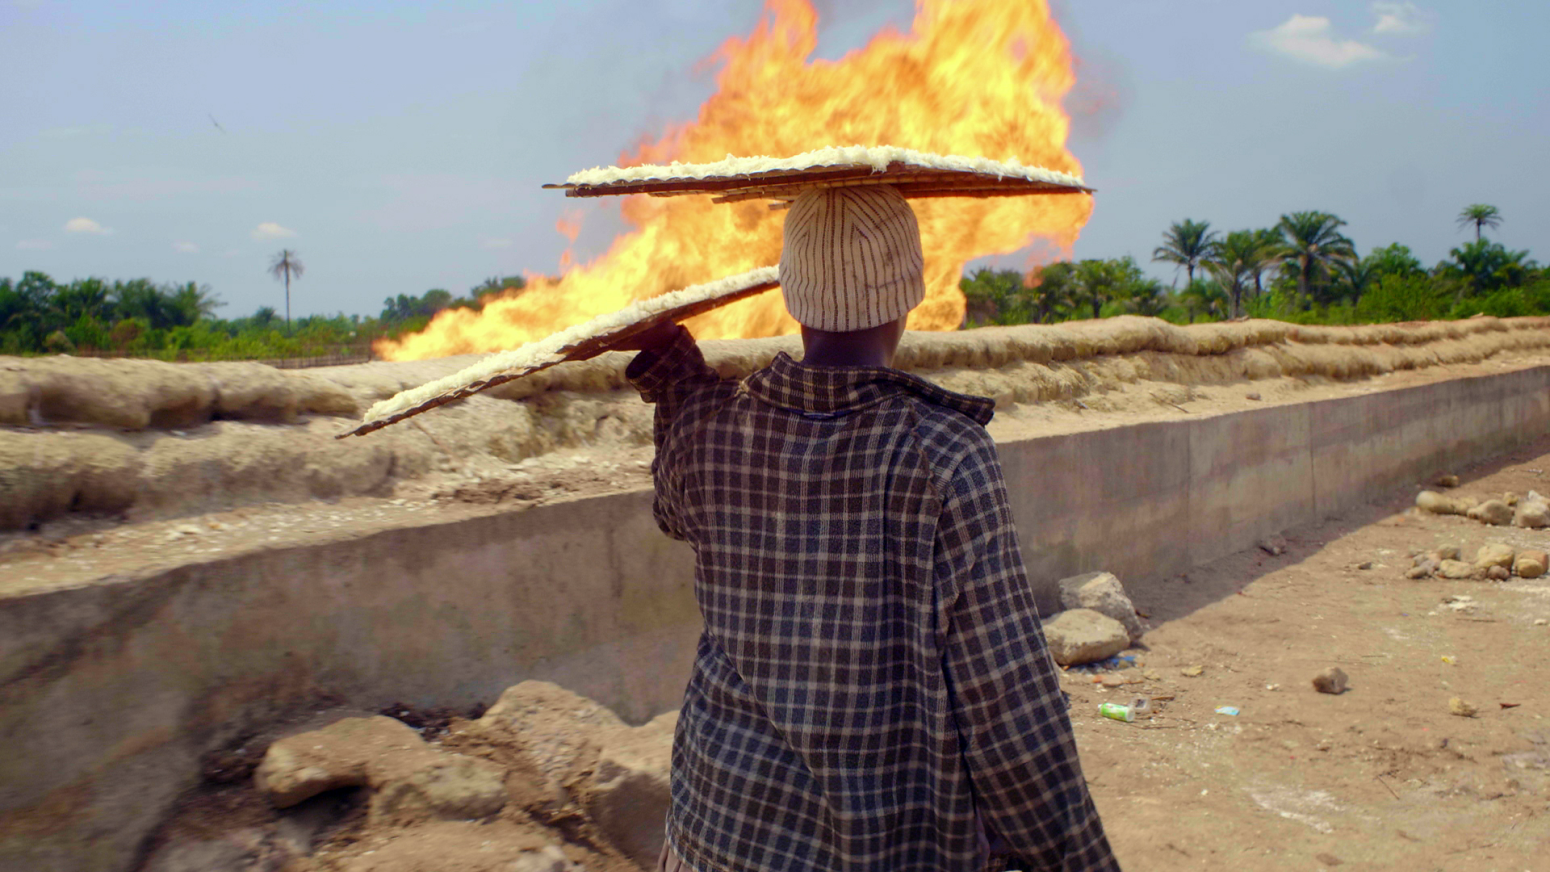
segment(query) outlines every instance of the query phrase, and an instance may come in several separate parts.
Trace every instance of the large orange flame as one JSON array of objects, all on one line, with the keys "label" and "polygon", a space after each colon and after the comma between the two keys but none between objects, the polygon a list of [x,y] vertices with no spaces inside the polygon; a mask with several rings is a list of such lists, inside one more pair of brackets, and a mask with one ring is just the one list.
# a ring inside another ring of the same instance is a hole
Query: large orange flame
[{"label": "large orange flame", "polygon": [[[810,60],[816,46],[817,14],[807,0],[766,0],[766,15],[747,38],[732,37],[716,53],[718,91],[701,107],[699,118],[622,157],[620,163],[710,162],[732,155],[786,156],[831,145],[891,145],[944,154],[1008,158],[1080,175],[1081,167],[1065,146],[1070,121],[1060,102],[1074,83],[1070,47],[1043,0],[919,0],[911,32],[885,31],[838,61]],[[759,200],[719,206],[702,196],[665,199],[636,196],[623,201],[623,215],[636,229],[619,237],[596,262],[569,268],[559,280],[538,278],[520,295],[490,302],[481,310],[445,310],[420,334],[378,344],[387,359],[413,359],[509,349],[646,297],[778,262],[783,215]],[[965,306],[958,284],[963,265],[974,257],[1012,252],[1039,238],[1068,250],[1091,212],[1091,198],[1081,194],[1032,197],[915,200],[926,262],[927,299],[909,316],[911,329],[951,330],[960,326]],[[700,316],[689,325],[700,338],[768,336],[796,331],[777,293],[771,292]]]}]

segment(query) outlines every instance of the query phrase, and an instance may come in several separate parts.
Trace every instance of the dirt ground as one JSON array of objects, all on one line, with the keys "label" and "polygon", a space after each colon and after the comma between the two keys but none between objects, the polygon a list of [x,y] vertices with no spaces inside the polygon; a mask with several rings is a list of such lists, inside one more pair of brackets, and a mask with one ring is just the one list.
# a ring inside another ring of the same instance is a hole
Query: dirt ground
[{"label": "dirt ground", "polygon": [[[1430,515],[1411,508],[1419,482],[1345,518],[1288,533],[1285,554],[1247,550],[1176,577],[1133,587],[1137,606],[1151,624],[1133,668],[1096,674],[1073,669],[1062,676],[1090,786],[1124,868],[1146,872],[1260,869],[1550,870],[1550,639],[1550,579],[1483,581],[1404,578],[1412,553],[1454,544],[1468,560],[1486,542],[1546,551],[1550,531],[1488,526],[1457,516]],[[296,869],[343,872],[486,872],[498,858],[530,857],[535,846],[562,843],[566,858],[588,869],[622,872],[633,867],[573,821],[542,821],[510,810],[487,824],[449,822],[405,830],[368,824],[357,799],[333,794],[284,819],[318,834],[313,854]],[[172,831],[217,834],[276,820],[243,778],[257,758],[210,767],[211,786]],[[1455,493],[1479,498],[1550,490],[1549,437],[1519,451],[1464,470]],[[1137,694],[1152,698],[1157,714],[1128,724],[1099,716],[1100,702],[1127,702]],[[393,707],[385,711],[440,741],[461,722]],[[1339,696],[1317,693],[1310,678],[1331,665],[1348,673],[1351,688]],[[1454,696],[1472,703],[1478,714],[1464,718],[1449,711]]]},{"label": "dirt ground", "polygon": [[[1413,512],[1410,491],[1370,512],[1288,534],[1288,553],[1242,552],[1136,593],[1137,607],[1152,616],[1140,667],[1112,674],[1140,682],[1109,689],[1074,671],[1065,676],[1083,761],[1098,806],[1125,868],[1135,870],[1297,869],[1550,870],[1550,632],[1550,581],[1407,580],[1412,550],[1460,545],[1467,560],[1487,541],[1546,550],[1550,531],[1486,526],[1467,519]],[[1480,496],[1550,490],[1550,439],[1462,474],[1458,493]],[[1098,716],[1101,701],[1127,701],[1136,693],[1166,700],[1160,716],[1127,724]],[[1338,666],[1350,676],[1350,689],[1340,696],[1317,693],[1309,681],[1327,666]],[[1453,696],[1477,706],[1475,718],[1449,713]],[[1216,713],[1224,705],[1239,708],[1237,716]]]}]

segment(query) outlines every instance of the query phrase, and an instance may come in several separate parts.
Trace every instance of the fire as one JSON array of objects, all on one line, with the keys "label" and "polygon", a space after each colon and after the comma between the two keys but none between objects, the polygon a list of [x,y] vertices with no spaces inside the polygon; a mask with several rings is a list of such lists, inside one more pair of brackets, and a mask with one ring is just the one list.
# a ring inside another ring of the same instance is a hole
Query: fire
[{"label": "fire", "polygon": [[[619,164],[717,161],[730,154],[786,156],[831,145],[891,145],[944,154],[1008,158],[1080,175],[1081,166],[1065,147],[1070,122],[1060,103],[1074,83],[1071,51],[1045,0],[919,0],[911,32],[885,31],[838,61],[814,60],[818,18],[808,0],[766,0],[765,15],[750,35],[728,39],[710,60],[719,64],[718,90],[701,108],[698,118],[621,157]],[[559,279],[534,278],[526,291],[475,310],[444,310],[422,333],[377,346],[383,358],[400,360],[509,349],[646,297],[778,262],[783,214],[759,200],[719,206],[706,197],[653,198],[639,195],[622,201],[623,214],[633,227],[592,263],[569,267]],[[913,202],[922,229],[928,296],[910,316],[911,329],[952,330],[962,322],[965,304],[958,285],[963,265],[975,257],[1013,252],[1037,239],[1068,250],[1091,213],[1091,197],[1064,195],[1040,197],[924,199]],[[767,337],[796,331],[778,293],[770,292],[698,317],[689,324],[699,338]],[[567,217],[558,228],[570,236],[576,219]]]}]

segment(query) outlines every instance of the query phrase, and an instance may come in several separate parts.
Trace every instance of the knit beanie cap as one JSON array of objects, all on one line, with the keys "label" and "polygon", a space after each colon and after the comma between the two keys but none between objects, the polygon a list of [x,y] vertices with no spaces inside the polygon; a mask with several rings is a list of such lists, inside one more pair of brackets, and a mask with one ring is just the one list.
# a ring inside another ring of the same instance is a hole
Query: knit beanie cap
[{"label": "knit beanie cap", "polygon": [[779,276],[787,308],[799,323],[822,331],[844,332],[868,329],[899,319],[924,299],[923,258],[917,219],[907,200],[895,188],[885,185],[807,189],[793,202],[786,217]]}]

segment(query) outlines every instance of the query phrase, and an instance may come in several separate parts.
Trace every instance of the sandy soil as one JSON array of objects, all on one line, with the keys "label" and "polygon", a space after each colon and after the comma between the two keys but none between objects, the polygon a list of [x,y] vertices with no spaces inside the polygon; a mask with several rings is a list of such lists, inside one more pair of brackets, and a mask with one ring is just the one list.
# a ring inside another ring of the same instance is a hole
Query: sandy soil
[{"label": "sandy soil", "polygon": [[[1410,491],[1365,514],[1291,533],[1288,553],[1241,552],[1142,592],[1136,605],[1158,625],[1145,638],[1144,666],[1114,674],[1140,683],[1108,689],[1077,672],[1065,676],[1082,755],[1098,806],[1127,870],[1345,869],[1461,869],[1540,870],[1550,868],[1550,663],[1550,580],[1490,582],[1404,579],[1412,550],[1459,544],[1468,558],[1487,541],[1546,550],[1550,531],[1485,526],[1456,516],[1438,516],[1411,511]],[[1480,496],[1550,489],[1550,439],[1464,474],[1459,493]],[[1127,701],[1134,693],[1167,698],[1160,716],[1131,724],[1100,718],[1096,708],[1103,701]],[[1350,675],[1351,689],[1339,696],[1315,693],[1310,678],[1332,664]],[[1453,696],[1471,702],[1480,713],[1471,719],[1449,713]],[[1221,706],[1238,707],[1237,717],[1216,713]],[[1183,672],[1204,666],[1198,678]]]}]

